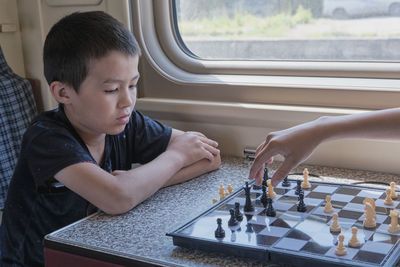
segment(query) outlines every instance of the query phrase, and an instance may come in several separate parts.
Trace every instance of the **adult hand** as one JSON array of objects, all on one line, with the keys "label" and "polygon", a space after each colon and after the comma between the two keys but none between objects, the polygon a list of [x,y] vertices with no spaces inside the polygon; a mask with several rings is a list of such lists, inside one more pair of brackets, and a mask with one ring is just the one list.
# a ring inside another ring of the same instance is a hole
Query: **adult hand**
[{"label": "adult hand", "polygon": [[256,151],[256,157],[250,169],[249,179],[255,179],[257,185],[260,185],[262,181],[264,167],[266,162],[275,156],[280,155],[284,157],[284,160],[272,177],[272,185],[276,186],[283,178],[287,176],[292,169],[308,158],[321,141],[320,132],[315,122],[310,122],[303,124],[282,131],[272,132],[268,134],[264,142],[259,145]]}]

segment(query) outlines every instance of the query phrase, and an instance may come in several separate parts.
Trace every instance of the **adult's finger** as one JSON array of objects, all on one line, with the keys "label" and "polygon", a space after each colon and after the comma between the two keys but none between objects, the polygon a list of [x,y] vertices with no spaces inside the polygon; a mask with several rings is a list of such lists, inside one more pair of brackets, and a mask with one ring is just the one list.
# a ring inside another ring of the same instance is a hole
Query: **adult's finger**
[{"label": "adult's finger", "polygon": [[256,174],[255,179],[255,184],[258,186],[262,184],[263,177],[265,165],[264,163],[263,166],[260,168]]},{"label": "adult's finger", "polygon": [[266,145],[255,158],[253,163],[250,169],[249,176],[250,177],[255,177],[255,175],[261,168],[264,169],[263,167],[265,163],[268,159],[272,158],[275,154],[276,153],[272,150],[268,150],[269,146],[267,145]]},{"label": "adult's finger", "polygon": [[289,160],[285,159],[281,165],[278,168],[273,175],[271,179],[271,182],[272,186],[276,186],[280,183],[279,182],[283,180],[295,166],[295,164]]}]

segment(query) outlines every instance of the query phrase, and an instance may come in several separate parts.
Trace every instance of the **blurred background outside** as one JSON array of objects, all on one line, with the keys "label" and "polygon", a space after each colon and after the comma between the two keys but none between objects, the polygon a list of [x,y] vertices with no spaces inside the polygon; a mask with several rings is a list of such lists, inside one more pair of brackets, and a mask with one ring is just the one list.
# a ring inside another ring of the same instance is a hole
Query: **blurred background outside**
[{"label": "blurred background outside", "polygon": [[195,0],[175,0],[177,27],[184,44],[193,56],[205,59],[272,60],[339,61],[400,61],[400,0]]}]

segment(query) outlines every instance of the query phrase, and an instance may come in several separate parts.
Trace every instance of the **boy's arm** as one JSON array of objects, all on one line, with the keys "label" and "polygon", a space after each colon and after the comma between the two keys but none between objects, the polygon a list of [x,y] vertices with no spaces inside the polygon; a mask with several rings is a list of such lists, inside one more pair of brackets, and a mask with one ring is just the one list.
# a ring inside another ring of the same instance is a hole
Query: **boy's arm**
[{"label": "boy's arm", "polygon": [[56,173],[55,178],[67,187],[81,196],[105,212],[111,214],[116,214],[123,213],[131,209],[153,194],[167,183],[178,171],[203,159],[212,161],[219,152],[216,148],[216,142],[196,133],[183,133],[170,142],[166,151],[150,162],[132,170],[109,174],[93,163],[80,163],[69,166]]},{"label": "boy's arm", "polygon": [[275,186],[295,167],[308,158],[317,146],[321,143],[330,140],[345,138],[391,139],[400,139],[400,108],[394,108],[378,111],[366,112],[358,114],[339,116],[322,117],[316,120],[306,123],[284,130],[268,134],[265,141],[257,148],[256,157],[250,170],[249,179],[256,179],[256,184],[261,183],[262,177],[263,166],[267,160],[278,154],[283,156],[284,160],[275,173],[272,178],[272,184]]}]

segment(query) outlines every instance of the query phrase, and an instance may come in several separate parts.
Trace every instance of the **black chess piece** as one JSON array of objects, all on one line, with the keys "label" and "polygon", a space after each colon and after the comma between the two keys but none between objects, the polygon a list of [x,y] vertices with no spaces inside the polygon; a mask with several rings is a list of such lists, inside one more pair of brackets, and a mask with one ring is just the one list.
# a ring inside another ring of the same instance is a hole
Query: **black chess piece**
[{"label": "black chess piece", "polygon": [[223,228],[222,227],[222,220],[221,218],[217,218],[217,222],[218,226],[216,230],[215,231],[215,237],[218,238],[224,238],[225,236],[225,232]]},{"label": "black chess piece", "polygon": [[298,198],[297,211],[301,212],[305,212],[307,209],[307,208],[304,202],[304,193],[302,192],[300,192]]},{"label": "black chess piece", "polygon": [[297,180],[297,184],[295,194],[298,195],[303,191],[301,187],[301,183],[302,181],[301,180]]},{"label": "black chess piece", "polygon": [[229,210],[230,214],[230,218],[228,222],[228,226],[235,226],[239,223],[238,222],[235,217],[235,214],[234,209],[231,209]]},{"label": "black chess piece", "polygon": [[273,207],[272,203],[272,199],[270,198],[267,199],[266,215],[270,217],[274,217],[276,216],[276,212]]},{"label": "black chess piece", "polygon": [[261,189],[261,185],[256,185],[254,182],[253,186],[253,190],[260,190]]},{"label": "black chess piece", "polygon": [[288,180],[288,176],[286,176],[283,181],[282,184],[283,187],[289,187],[290,186],[290,182]]},{"label": "black chess piece", "polygon": [[238,221],[242,221],[243,219],[243,215],[240,211],[240,204],[239,202],[235,202],[235,208],[234,213],[235,211],[235,217]]},{"label": "black chess piece", "polygon": [[253,225],[251,223],[247,223],[246,226],[246,231],[244,232],[249,233],[253,233],[254,232]]},{"label": "black chess piece", "polygon": [[263,180],[261,185],[267,187],[268,187],[267,182],[267,180]]},{"label": "black chess piece", "polygon": [[245,183],[246,185],[244,189],[245,191],[245,197],[246,197],[244,209],[244,212],[250,212],[254,211],[254,208],[251,202],[250,189],[249,184],[248,186],[248,182]]},{"label": "black chess piece", "polygon": [[263,192],[261,197],[260,200],[264,207],[265,208],[266,206],[268,197],[266,191],[266,186],[263,185],[262,188],[262,192]]},{"label": "black chess piece", "polygon": [[263,181],[264,180],[265,181],[269,179],[269,171],[267,167],[267,165],[264,169]]},{"label": "black chess piece", "polygon": [[252,214],[245,214],[245,215],[247,222],[251,220],[253,216]]}]

